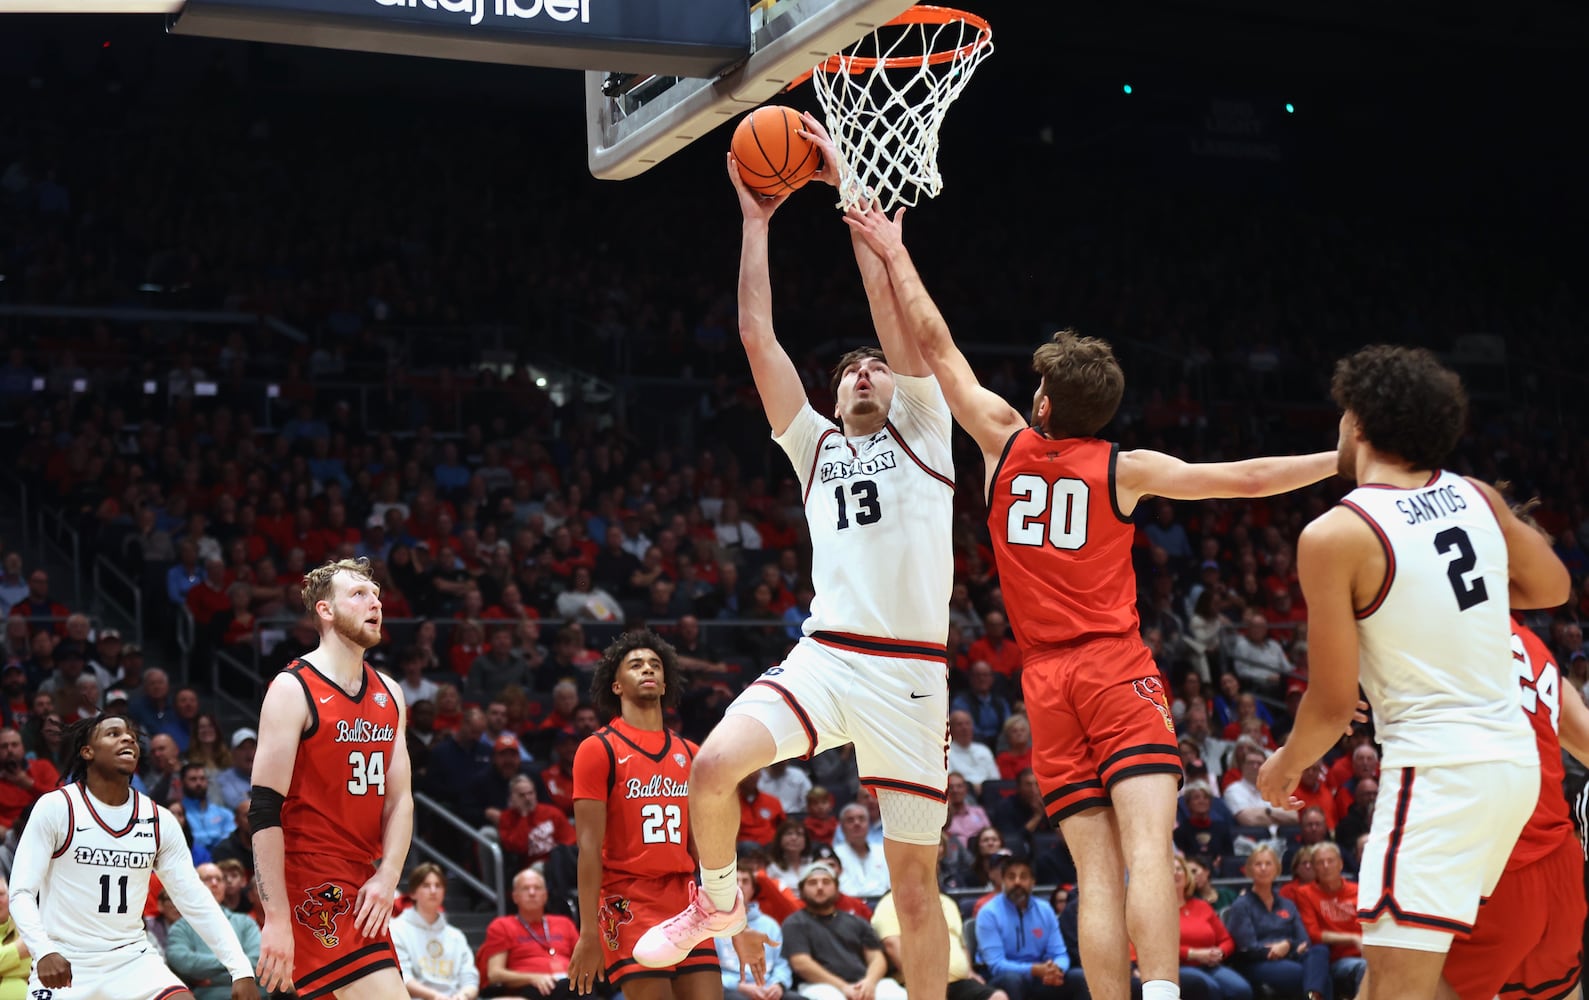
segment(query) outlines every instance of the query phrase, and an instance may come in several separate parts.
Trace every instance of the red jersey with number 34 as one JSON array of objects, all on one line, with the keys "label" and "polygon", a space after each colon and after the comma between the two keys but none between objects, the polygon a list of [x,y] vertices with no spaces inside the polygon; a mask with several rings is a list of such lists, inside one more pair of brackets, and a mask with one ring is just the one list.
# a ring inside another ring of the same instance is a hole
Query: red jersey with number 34
[{"label": "red jersey with number 34", "polygon": [[602,849],[603,878],[626,877],[652,878],[696,871],[695,861],[689,853],[688,778],[697,746],[669,730],[651,731],[636,728],[618,717],[579,744],[574,763],[573,800],[590,799],[607,803],[606,828]]},{"label": "red jersey with number 34", "polygon": [[282,808],[285,852],[320,854],[363,863],[379,861],[382,851],[382,822],[386,791],[386,769],[390,765],[399,730],[399,713],[395,697],[379,674],[365,663],[360,690],[351,696],[304,659],[295,660],[285,671],[303,686],[311,721],[301,736],[290,786]]},{"label": "red jersey with number 34", "polygon": [[1507,870],[1517,869],[1551,855],[1564,840],[1575,835],[1563,788],[1565,774],[1559,737],[1560,673],[1552,655],[1535,633],[1513,620],[1512,641],[1513,664],[1522,688],[1522,705],[1533,727],[1538,746],[1541,770],[1540,794],[1536,807],[1508,859]]},{"label": "red jersey with number 34", "polygon": [[1135,575],[1131,559],[1134,525],[1117,510],[1114,489],[1117,445],[1095,438],[1050,439],[1030,427],[1012,435],[990,481],[988,525],[1009,621],[1023,655],[1090,637],[1135,635],[1138,629]]}]

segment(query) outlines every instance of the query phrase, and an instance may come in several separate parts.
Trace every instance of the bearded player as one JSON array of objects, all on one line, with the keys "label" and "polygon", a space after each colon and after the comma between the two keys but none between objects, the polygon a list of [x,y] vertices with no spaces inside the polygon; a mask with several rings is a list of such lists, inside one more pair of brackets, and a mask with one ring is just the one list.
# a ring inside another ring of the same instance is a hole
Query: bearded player
[{"label": "bearded player", "polygon": [[265,914],[258,978],[267,990],[295,989],[298,1000],[387,998],[407,994],[387,928],[397,887],[412,835],[413,804],[404,731],[406,712],[399,686],[366,664],[365,652],[381,642],[381,590],[371,577],[368,559],[330,561],[304,576],[303,601],[316,617],[321,639],[318,648],[293,662],[272,682],[262,706],[250,812],[258,889]]}]

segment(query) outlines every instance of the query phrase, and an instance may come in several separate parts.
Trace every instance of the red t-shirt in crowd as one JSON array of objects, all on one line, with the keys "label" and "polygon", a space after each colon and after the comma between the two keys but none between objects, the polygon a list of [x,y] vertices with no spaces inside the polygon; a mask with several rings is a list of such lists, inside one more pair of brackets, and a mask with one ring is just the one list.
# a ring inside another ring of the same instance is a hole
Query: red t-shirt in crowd
[{"label": "red t-shirt in crowd", "polygon": [[763,792],[757,791],[751,796],[740,795],[741,816],[738,841],[749,841],[764,845],[770,843],[776,835],[777,828],[786,817],[778,798]]},{"label": "red t-shirt in crowd", "polygon": [[46,792],[57,788],[60,783],[60,776],[53,764],[44,760],[23,761],[22,767],[34,781],[34,789],[25,789],[10,781],[0,779],[0,826],[7,828],[14,826],[24,809],[36,801]]},{"label": "red t-shirt in crowd", "polygon": [[561,809],[549,803],[538,803],[530,813],[524,814],[513,808],[504,809],[500,815],[498,825],[499,839],[503,849],[527,857],[528,864],[544,860],[557,845],[573,845],[577,838],[574,829]]},{"label": "red t-shirt in crowd", "polygon": [[[1322,943],[1322,931],[1361,935],[1361,926],[1358,919],[1358,888],[1356,883],[1343,879],[1341,887],[1332,894],[1316,882],[1296,888],[1294,898],[1312,943]],[[1360,947],[1348,944],[1329,945],[1331,961],[1361,955]]]},{"label": "red t-shirt in crowd", "polygon": [[1227,929],[1213,908],[1203,899],[1195,897],[1184,902],[1180,910],[1180,960],[1186,964],[1191,964],[1188,958],[1189,949],[1218,947],[1227,960],[1234,954],[1235,944]]},{"label": "red t-shirt in crowd", "polygon": [[546,915],[538,921],[525,919],[517,914],[497,918],[488,925],[485,940],[478,954],[477,959],[481,982],[489,982],[487,971],[490,958],[499,953],[507,952],[506,966],[509,972],[551,974],[566,973],[570,957],[579,937],[578,929],[568,917],[554,914]]}]

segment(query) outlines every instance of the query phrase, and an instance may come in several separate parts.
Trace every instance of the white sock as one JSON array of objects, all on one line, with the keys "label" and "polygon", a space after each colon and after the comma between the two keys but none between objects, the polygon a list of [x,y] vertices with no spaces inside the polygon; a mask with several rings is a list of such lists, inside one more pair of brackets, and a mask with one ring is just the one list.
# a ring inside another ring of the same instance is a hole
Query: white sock
[{"label": "white sock", "polygon": [[1181,996],[1177,982],[1162,980],[1144,981],[1142,985],[1142,1000],[1178,1000]]},{"label": "white sock", "polygon": [[717,911],[731,910],[735,903],[737,892],[737,862],[732,862],[725,867],[716,869],[701,867],[702,890]]}]

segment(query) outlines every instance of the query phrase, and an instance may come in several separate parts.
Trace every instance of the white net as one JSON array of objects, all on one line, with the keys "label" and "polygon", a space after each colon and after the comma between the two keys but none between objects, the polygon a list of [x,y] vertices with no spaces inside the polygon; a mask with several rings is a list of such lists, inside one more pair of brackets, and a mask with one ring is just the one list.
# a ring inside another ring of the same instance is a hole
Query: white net
[{"label": "white net", "polygon": [[851,48],[815,68],[811,78],[824,112],[825,122],[840,156],[840,208],[858,208],[875,199],[888,212],[898,205],[915,206],[922,196],[935,197],[943,187],[937,163],[940,129],[948,109],[961,92],[981,61],[992,53],[991,32],[983,19],[954,10],[918,6],[854,44]]}]

